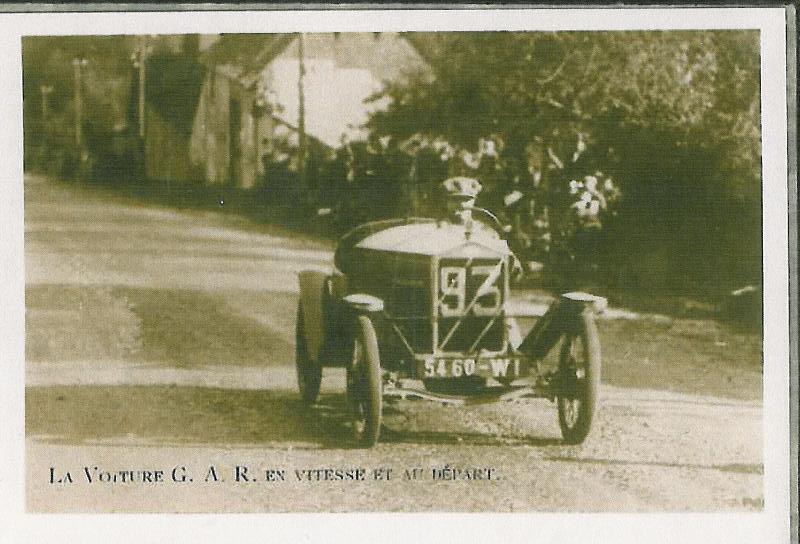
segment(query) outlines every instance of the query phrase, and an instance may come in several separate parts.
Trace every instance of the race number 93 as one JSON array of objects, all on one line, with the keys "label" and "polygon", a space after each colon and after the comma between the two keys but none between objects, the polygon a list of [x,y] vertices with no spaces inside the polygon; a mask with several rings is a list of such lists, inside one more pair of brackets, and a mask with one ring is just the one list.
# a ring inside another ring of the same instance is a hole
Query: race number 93
[{"label": "race number 93", "polygon": [[501,293],[497,283],[501,276],[502,262],[497,265],[477,265],[469,268],[470,283],[474,284],[480,282],[477,292],[468,299],[467,291],[468,269],[464,267],[452,266],[443,266],[440,271],[440,312],[443,317],[450,317],[461,316],[470,312],[477,316],[488,316],[495,315],[500,308],[501,300]]}]

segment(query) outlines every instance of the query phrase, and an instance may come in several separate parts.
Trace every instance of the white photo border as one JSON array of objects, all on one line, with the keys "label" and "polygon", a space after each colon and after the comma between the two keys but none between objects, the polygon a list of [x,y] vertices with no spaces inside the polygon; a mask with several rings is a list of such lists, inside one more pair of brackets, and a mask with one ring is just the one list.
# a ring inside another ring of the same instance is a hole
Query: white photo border
[{"label": "white photo border", "polygon": [[[0,173],[0,309],[0,356],[4,378],[0,383],[0,426],[3,430],[0,446],[0,542],[32,542],[49,541],[186,542],[254,539],[399,542],[464,540],[486,542],[560,541],[633,542],[785,542],[789,540],[789,285],[787,159],[786,10],[782,7],[761,8],[676,8],[504,9],[273,11],[30,13],[0,14],[0,87],[3,99],[0,103]],[[765,505],[762,513],[738,514],[431,514],[87,515],[25,514],[24,404],[24,231],[21,37],[39,35],[152,34],[211,33],[419,31],[466,30],[635,30],[758,29],[761,35],[764,303],[764,471]]]}]

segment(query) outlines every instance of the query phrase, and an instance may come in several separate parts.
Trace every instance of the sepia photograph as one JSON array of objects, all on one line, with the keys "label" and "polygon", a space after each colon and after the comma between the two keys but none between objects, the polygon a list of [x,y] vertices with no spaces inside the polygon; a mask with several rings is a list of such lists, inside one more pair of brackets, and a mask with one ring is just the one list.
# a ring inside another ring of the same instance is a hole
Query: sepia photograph
[{"label": "sepia photograph", "polygon": [[[761,513],[769,511],[766,359],[766,204],[787,189],[765,182],[764,38],[758,24],[748,27],[541,29],[406,29],[234,32],[221,23],[214,32],[99,31],[22,34],[20,42],[24,245],[24,510],[28,513]],[[788,388],[788,359],[772,365]]]}]

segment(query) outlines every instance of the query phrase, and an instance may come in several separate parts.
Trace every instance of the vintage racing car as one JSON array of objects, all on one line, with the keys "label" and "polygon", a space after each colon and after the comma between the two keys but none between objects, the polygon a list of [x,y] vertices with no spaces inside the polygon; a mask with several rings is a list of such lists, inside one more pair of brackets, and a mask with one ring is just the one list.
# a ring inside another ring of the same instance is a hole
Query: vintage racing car
[{"label": "vintage racing car", "polygon": [[[369,223],[352,230],[339,241],[331,273],[308,271],[299,273],[300,297],[296,327],[296,369],[302,401],[313,404],[318,397],[323,367],[346,367],[347,406],[356,444],[367,448],[376,444],[379,438],[384,398],[426,399],[445,403],[466,404],[509,400],[525,397],[547,398],[557,403],[558,420],[565,443],[580,444],[588,435],[597,404],[601,369],[600,343],[593,315],[604,308],[606,299],[579,292],[560,295],[522,341],[514,340],[515,317],[506,312],[515,257],[499,228],[483,229],[436,219],[409,218]],[[548,369],[538,363],[558,345],[558,363]]]}]

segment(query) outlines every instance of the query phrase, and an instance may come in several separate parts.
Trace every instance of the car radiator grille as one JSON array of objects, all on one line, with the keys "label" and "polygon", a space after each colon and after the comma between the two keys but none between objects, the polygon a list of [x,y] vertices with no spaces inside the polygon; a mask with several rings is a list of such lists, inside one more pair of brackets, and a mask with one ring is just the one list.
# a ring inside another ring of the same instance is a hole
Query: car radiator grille
[{"label": "car radiator grille", "polygon": [[387,299],[387,307],[395,320],[396,325],[411,348],[417,353],[428,353],[432,352],[433,332],[431,314],[432,303],[431,294],[432,290],[431,261],[429,257],[407,256],[396,257],[389,295]]},{"label": "car radiator grille", "polygon": [[[432,270],[436,260],[428,256],[403,254],[381,255],[376,252],[362,251],[359,255],[360,272],[350,286],[354,290],[369,293],[384,299],[386,312],[391,318],[391,326],[397,328],[402,337],[387,330],[386,343],[381,346],[383,358],[406,358],[409,347],[417,354],[434,352],[434,314],[436,321],[436,351],[462,353],[481,350],[498,351],[504,347],[504,327],[501,309],[506,270],[499,259],[440,259],[437,270]],[[478,297],[478,291],[493,272],[488,292]],[[447,293],[442,287],[450,281]]]}]

